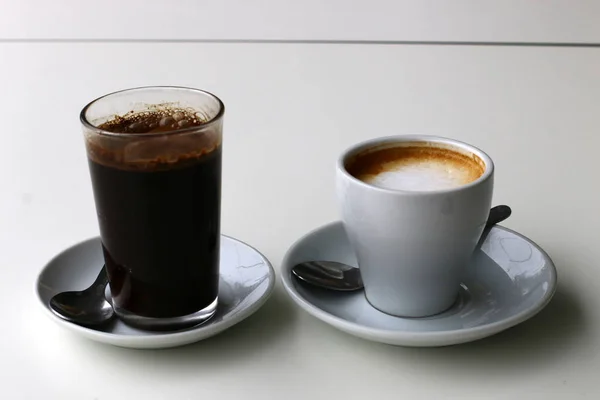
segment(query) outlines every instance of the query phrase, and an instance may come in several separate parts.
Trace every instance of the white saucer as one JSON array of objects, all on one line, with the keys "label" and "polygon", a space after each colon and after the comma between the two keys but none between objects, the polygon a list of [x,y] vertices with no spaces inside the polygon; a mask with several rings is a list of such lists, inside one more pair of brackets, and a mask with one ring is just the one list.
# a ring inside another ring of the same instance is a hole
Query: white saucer
[{"label": "white saucer", "polygon": [[116,319],[101,328],[93,328],[83,327],[63,320],[55,316],[47,306],[51,297],[62,291],[85,289],[93,282],[103,262],[100,238],[93,238],[70,247],[58,255],[46,265],[39,275],[36,287],[37,295],[46,314],[64,328],[93,340],[118,346],[134,348],[165,348],[179,346],[199,341],[217,334],[238,323],[258,310],[267,300],[273,289],[275,281],[275,274],[269,261],[255,249],[248,245],[235,239],[221,235],[219,302],[216,314],[207,322],[192,328],[173,332],[156,332],[144,331],[133,328]]},{"label": "white saucer", "polygon": [[432,317],[422,318],[403,318],[391,316],[375,309],[367,302],[363,291],[343,293],[316,288],[300,281],[292,275],[291,269],[296,263],[312,260],[336,261],[356,266],[356,260],[341,222],[335,222],[317,229],[302,237],[289,250],[284,260],[281,270],[284,287],[295,302],[311,315],[345,332],[365,339],[394,345],[431,347],[464,343],[487,337],[514,326],[532,317],[547,305],[554,294],[557,284],[557,275],[553,262],[541,248],[525,237],[504,227],[494,226],[480,250],[476,253],[456,303],[451,309]]}]

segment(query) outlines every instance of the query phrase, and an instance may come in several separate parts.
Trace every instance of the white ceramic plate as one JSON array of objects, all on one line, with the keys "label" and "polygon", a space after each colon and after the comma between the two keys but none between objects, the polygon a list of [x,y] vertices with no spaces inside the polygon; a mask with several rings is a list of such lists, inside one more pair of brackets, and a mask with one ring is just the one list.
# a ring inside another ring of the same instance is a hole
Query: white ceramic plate
[{"label": "white ceramic plate", "polygon": [[291,270],[296,263],[312,260],[336,261],[356,266],[356,260],[341,222],[335,222],[317,229],[298,240],[289,250],[281,268],[282,278],[286,291],[299,306],[315,317],[347,333],[369,340],[403,346],[442,346],[463,343],[479,339],[495,334],[518,324],[532,317],[549,303],[557,287],[557,275],[553,262],[543,250],[529,239],[504,227],[496,226],[491,230],[480,250],[475,254],[467,276],[462,285],[459,297],[452,308],[435,316],[424,318],[400,318],[383,313],[372,307],[365,298],[363,291],[344,293],[317,288],[300,281],[292,275]]},{"label": "white ceramic plate", "polygon": [[266,302],[274,287],[275,275],[270,262],[254,248],[238,240],[225,236],[221,236],[221,245],[219,295],[219,304],[216,314],[204,324],[191,328],[174,332],[156,332],[144,331],[130,327],[116,318],[105,326],[92,328],[80,326],[63,320],[55,316],[48,307],[49,298],[62,291],[82,290],[88,287],[95,279],[103,263],[103,259],[100,238],[94,238],[75,245],[65,250],[48,263],[39,275],[36,287],[37,295],[46,314],[62,327],[93,340],[118,346],[134,348],[165,348],[179,346],[199,341],[215,335],[238,323],[255,312]]}]

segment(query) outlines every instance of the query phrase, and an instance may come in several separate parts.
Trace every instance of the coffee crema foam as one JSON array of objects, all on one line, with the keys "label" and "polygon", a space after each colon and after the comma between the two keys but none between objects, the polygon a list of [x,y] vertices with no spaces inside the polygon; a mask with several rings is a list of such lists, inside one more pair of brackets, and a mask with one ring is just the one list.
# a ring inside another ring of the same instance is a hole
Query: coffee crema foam
[{"label": "coffee crema foam", "polygon": [[[97,163],[121,169],[147,171],[171,169],[178,166],[182,167],[194,163],[220,149],[221,141],[221,134],[219,129],[209,127],[198,133],[177,134],[187,128],[202,128],[208,120],[200,113],[189,109],[170,108],[151,110],[140,112],[130,112],[123,115],[117,115],[96,127],[102,130],[113,133],[123,133],[129,135],[126,140],[115,137],[86,133],[86,145],[89,158]],[[143,134],[153,134],[148,136]]]},{"label": "coffee crema foam", "polygon": [[369,150],[352,157],[345,165],[348,172],[359,180],[374,186],[387,189],[413,191],[431,191],[451,189],[473,182],[483,175],[485,169],[484,162],[478,157],[474,155],[469,155],[446,148],[429,145],[412,145],[410,146],[400,146]]}]

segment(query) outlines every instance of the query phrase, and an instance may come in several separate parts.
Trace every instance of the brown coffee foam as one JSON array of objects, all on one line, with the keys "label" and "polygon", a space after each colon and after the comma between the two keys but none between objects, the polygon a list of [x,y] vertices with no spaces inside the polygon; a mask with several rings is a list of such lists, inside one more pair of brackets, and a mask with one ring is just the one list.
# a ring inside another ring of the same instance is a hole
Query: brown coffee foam
[{"label": "brown coffee foam", "polygon": [[426,142],[422,144],[394,145],[389,145],[371,148],[358,153],[350,157],[345,163],[346,170],[353,176],[360,180],[385,172],[390,171],[402,166],[417,163],[431,162],[449,164],[454,168],[469,172],[463,184],[471,182],[482,176],[485,171],[485,163],[475,154],[466,154],[452,148]]},{"label": "brown coffee foam", "polygon": [[141,134],[148,133],[164,133],[203,125],[207,122],[207,118],[195,110],[187,108],[181,108],[165,106],[163,109],[159,106],[155,106],[150,110],[136,112],[132,111],[122,116],[116,115],[112,118],[98,126],[99,129],[113,133]]},{"label": "brown coffee foam", "polygon": [[[111,133],[124,133],[128,136],[110,135],[105,135],[89,131],[85,133],[88,156],[94,162],[121,169],[148,171],[178,168],[195,162],[219,149],[221,145],[220,123],[200,131],[182,131],[197,126],[200,130],[206,122],[192,110],[174,109],[148,111],[137,113],[130,112],[122,116],[116,116],[97,127]],[[170,126],[159,126],[160,120],[175,115],[174,124],[183,120],[190,121],[185,127],[177,129]],[[148,129],[137,131],[128,128],[135,123],[144,123]]]}]

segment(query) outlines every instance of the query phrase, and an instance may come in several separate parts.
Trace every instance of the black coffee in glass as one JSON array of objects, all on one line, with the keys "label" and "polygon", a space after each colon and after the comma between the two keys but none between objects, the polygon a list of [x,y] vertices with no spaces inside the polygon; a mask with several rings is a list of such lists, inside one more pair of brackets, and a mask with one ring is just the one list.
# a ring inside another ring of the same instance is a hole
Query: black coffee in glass
[{"label": "black coffee in glass", "polygon": [[[113,305],[117,314],[127,323],[149,329],[176,329],[202,322],[214,314],[217,305],[219,273],[222,128],[223,105],[217,98],[203,91],[181,88],[140,88],[108,95],[91,103],[82,112],[90,172]],[[131,98],[120,102],[131,107],[116,114],[90,117],[99,108],[96,103],[110,100],[111,96]],[[159,92],[170,101],[150,102]]]}]

